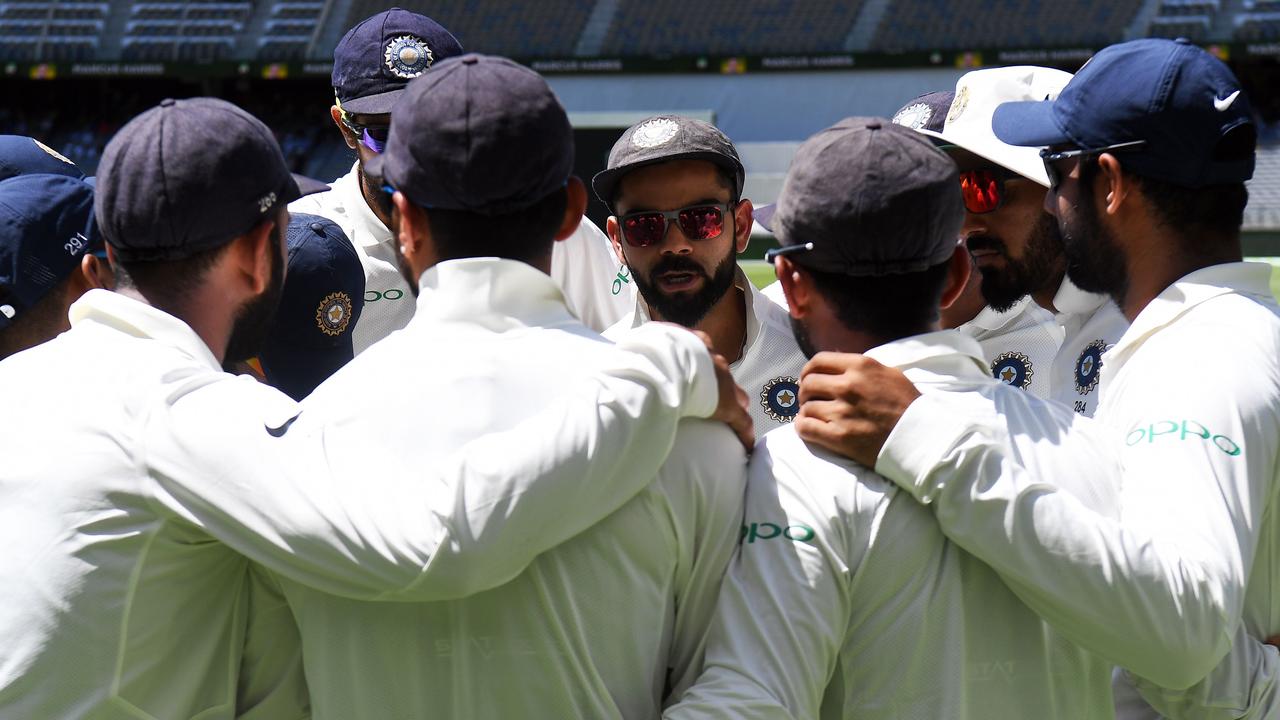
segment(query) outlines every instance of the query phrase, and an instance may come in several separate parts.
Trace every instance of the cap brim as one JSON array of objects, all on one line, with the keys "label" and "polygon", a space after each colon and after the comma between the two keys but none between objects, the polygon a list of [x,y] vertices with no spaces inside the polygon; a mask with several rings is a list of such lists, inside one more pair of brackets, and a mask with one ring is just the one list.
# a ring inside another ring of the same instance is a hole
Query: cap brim
[{"label": "cap brim", "polygon": [[291,174],[301,196],[325,192],[331,189],[329,185],[319,180],[303,175],[296,173]]},{"label": "cap brim", "polygon": [[737,189],[740,195],[743,189],[741,185],[745,183],[745,168],[739,164],[735,164],[724,156],[713,152],[701,151],[695,151],[652,158],[601,171],[592,177],[592,187],[598,199],[612,210],[610,199],[623,176],[637,169],[651,165],[679,160],[705,160],[732,172],[740,185]]},{"label": "cap brim", "polygon": [[1029,147],[1044,147],[1059,144],[1070,143],[1071,139],[1060,126],[1053,113],[1054,101],[1018,101],[1005,103],[997,107],[992,117],[992,129],[998,139],[1010,145]]},{"label": "cap brim", "polygon": [[772,203],[753,208],[752,214],[754,221],[766,230],[772,233],[772,221],[777,209],[777,203]]},{"label": "cap brim", "polygon": [[378,115],[389,114],[396,103],[407,88],[402,87],[395,90],[368,96],[341,101],[340,107],[348,114],[367,115]]},{"label": "cap brim", "polygon": [[959,134],[951,134],[929,130],[919,129],[915,131],[928,136],[938,149],[949,153],[955,150],[965,151],[991,162],[1047,188],[1049,183],[1046,171],[1038,153],[1034,148],[1040,146],[1026,147],[1002,143],[992,136],[984,138],[969,138]]}]

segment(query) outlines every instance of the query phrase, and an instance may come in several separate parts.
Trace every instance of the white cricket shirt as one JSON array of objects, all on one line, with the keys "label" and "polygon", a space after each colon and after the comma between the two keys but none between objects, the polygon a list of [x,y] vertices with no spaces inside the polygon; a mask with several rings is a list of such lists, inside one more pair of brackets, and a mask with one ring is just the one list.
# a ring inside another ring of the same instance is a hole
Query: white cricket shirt
[{"label": "white cricket shirt", "polygon": [[381,433],[383,417],[373,412],[337,429],[317,425],[282,393],[244,377],[227,376],[195,332],[176,317],[116,293],[93,289],[71,307],[72,329],[54,340],[0,362],[0,385],[15,412],[0,413],[0,595],[0,717],[64,719],[302,717],[306,695],[297,672],[297,629],[275,593],[258,591],[250,559],[286,577],[354,597],[417,599],[460,596],[508,581],[538,553],[577,534],[574,522],[546,523],[545,508],[576,502],[585,521],[604,517],[649,485],[663,458],[653,452],[673,443],[681,415],[710,415],[716,403],[714,372],[700,340],[677,328],[644,328],[634,341],[636,352],[614,352],[601,375],[560,384],[562,402],[518,429],[487,436],[411,467],[397,466],[391,457],[347,465],[367,437]]},{"label": "white cricket shirt", "polygon": [[1277,707],[1258,709],[1257,704],[1276,702],[1277,650],[1258,641],[1280,632],[1280,525],[1274,508],[1280,473],[1280,311],[1269,289],[1268,264],[1232,263],[1203,268],[1179,280],[1150,302],[1104,359],[1099,419],[1120,443],[1121,521],[1099,515],[1056,487],[1095,469],[1080,461],[1028,472],[1007,451],[1009,427],[991,408],[966,398],[924,396],[910,406],[881,451],[876,469],[930,505],[945,534],[991,564],[1058,631],[1137,675],[1145,698],[1165,715],[1209,717],[1214,710],[1273,717]]},{"label": "white cricket shirt", "polygon": [[[407,325],[417,307],[410,287],[398,268],[394,235],[373,212],[361,192],[357,162],[348,173],[332,182],[330,191],[305,196],[289,204],[290,211],[324,216],[342,228],[359,254],[365,273],[365,305],[352,333],[353,350],[357,355],[372,344]],[[606,235],[585,216],[574,234],[553,246],[552,275],[565,293],[570,307],[590,327],[602,331],[625,315],[632,306],[636,291],[625,269],[619,266]]]},{"label": "white cricket shirt", "polygon": [[[937,720],[948,719],[1100,718],[1109,716],[1111,665],[1064,640],[1014,595],[988,566],[945,537],[927,509],[869,469],[803,442],[790,427],[773,431],[760,440],[751,461],[742,542],[723,589],[709,640],[705,673],[665,718],[761,718]],[[924,393],[976,393],[998,406],[1016,431],[1015,452],[1034,463],[1053,463],[1084,457],[1113,457],[1084,419],[1062,407],[1007,388],[990,378],[978,343],[953,331],[940,331],[876,347],[866,355],[905,372]],[[1114,475],[1079,475],[1071,488],[1084,504],[1104,514],[1116,507],[1118,487]]]},{"label": "white cricket shirt", "polygon": [[[736,271],[735,286],[744,293],[746,316],[746,337],[740,358],[729,366],[735,381],[747,394],[757,437],[780,425],[790,423],[799,411],[799,377],[807,359],[796,342],[785,306],[781,306],[756,289],[739,266]],[[632,313],[605,332],[606,337],[615,338],[628,330],[649,322],[651,318],[646,304],[637,294]]]},{"label": "white cricket shirt", "polygon": [[[603,521],[594,520],[575,538],[538,556],[509,583],[455,602],[367,603],[326,594],[287,580],[283,584],[303,637],[304,663],[316,720],[373,718],[654,718],[660,712],[664,686],[686,688],[700,668],[705,632],[723,574],[738,538],[745,478],[745,456],[727,428],[703,422],[681,423],[674,445],[637,443],[624,449],[628,465],[640,454],[667,460],[642,492]],[[354,359],[306,400],[304,413],[338,428],[374,413],[384,419],[379,431],[365,434],[366,458],[394,455],[423,466],[488,432],[515,434],[544,407],[554,405],[574,379],[612,363],[618,348],[574,319],[551,278],[523,263],[486,258],[444,262],[423,274],[418,312],[408,327]],[[544,526],[578,524],[582,503],[568,499],[536,518]],[[403,374],[387,371],[413,357]],[[482,535],[490,529],[477,523],[470,531]]]},{"label": "white cricket shirt", "polygon": [[1063,339],[1053,362],[1048,396],[1088,417],[1093,417],[1097,410],[1104,355],[1121,337],[1130,324],[1113,301],[1105,295],[1085,292],[1065,277],[1052,302],[1057,310],[1053,320],[1061,330]]},{"label": "white cricket shirt", "polygon": [[1057,325],[1052,314],[1041,308],[1028,296],[1024,296],[1007,311],[999,312],[987,305],[974,318],[955,329],[979,342],[990,374],[997,380],[1042,398],[1050,397],[1052,368],[1063,338],[1062,330]]}]

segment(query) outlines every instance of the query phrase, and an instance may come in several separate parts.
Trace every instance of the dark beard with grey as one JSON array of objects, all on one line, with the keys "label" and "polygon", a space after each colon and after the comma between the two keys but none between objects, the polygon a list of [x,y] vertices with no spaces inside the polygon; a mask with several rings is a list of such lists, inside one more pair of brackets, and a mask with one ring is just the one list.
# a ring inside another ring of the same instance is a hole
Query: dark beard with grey
[{"label": "dark beard with grey", "polygon": [[1063,239],[1055,218],[1047,213],[1041,213],[1037,221],[1031,228],[1022,259],[1014,260],[1009,254],[1003,240],[989,236],[974,236],[967,239],[966,244],[970,251],[993,250],[1005,258],[1004,268],[982,266],[978,268],[982,276],[980,290],[985,302],[999,312],[1007,311],[1022,298],[1032,293],[1053,289],[1049,286],[1058,282],[1062,266],[1064,250]]},{"label": "dark beard with grey", "polygon": [[[691,259],[680,255],[668,255],[658,262],[646,278],[637,273],[633,275],[638,290],[651,311],[662,319],[689,328],[696,326],[733,285],[736,269],[734,248],[730,246],[728,255],[716,267],[713,275],[708,276],[701,266]],[[704,280],[702,288],[692,293],[667,294],[658,289],[657,277],[667,272],[683,272],[701,276]]]}]

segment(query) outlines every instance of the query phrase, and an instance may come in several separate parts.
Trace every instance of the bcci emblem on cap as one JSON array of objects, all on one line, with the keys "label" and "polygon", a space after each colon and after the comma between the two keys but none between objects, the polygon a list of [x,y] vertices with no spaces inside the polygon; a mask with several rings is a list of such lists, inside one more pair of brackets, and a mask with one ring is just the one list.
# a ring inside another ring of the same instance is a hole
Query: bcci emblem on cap
[{"label": "bcci emblem on cap", "polygon": [[1101,355],[1109,348],[1104,340],[1095,340],[1087,345],[1082,351],[1076,362],[1074,377],[1076,390],[1081,395],[1087,395],[1095,389],[1099,381],[1102,362]]},{"label": "bcci emblem on cap", "polygon": [[765,384],[760,394],[760,402],[769,416],[776,421],[782,423],[790,422],[798,412],[799,406],[798,394],[799,390],[797,378],[788,376],[783,376],[772,379]]},{"label": "bcci emblem on cap", "polygon": [[317,325],[320,331],[329,336],[334,337],[341,335],[346,329],[352,316],[353,307],[351,298],[345,292],[333,292],[326,296],[317,307],[316,314]]},{"label": "bcci emblem on cap", "polygon": [[1029,357],[1024,354],[1016,352],[1006,352],[996,357],[991,366],[993,377],[1008,385],[1025,390],[1030,383],[1034,372]]},{"label": "bcci emblem on cap", "polygon": [[433,53],[423,39],[410,35],[403,35],[392,39],[386,46],[384,54],[384,61],[389,70],[398,77],[406,79],[416,78],[430,67],[434,59]]}]

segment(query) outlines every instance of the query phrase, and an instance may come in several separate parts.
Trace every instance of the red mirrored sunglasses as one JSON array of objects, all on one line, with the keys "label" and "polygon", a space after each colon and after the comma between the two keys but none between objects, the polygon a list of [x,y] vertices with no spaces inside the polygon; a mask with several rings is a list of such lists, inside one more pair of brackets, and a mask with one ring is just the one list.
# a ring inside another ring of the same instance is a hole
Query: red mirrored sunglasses
[{"label": "red mirrored sunglasses", "polygon": [[639,211],[624,215],[619,219],[623,236],[628,245],[639,248],[649,247],[661,243],[667,232],[669,223],[674,222],[689,240],[707,240],[719,237],[724,230],[724,218],[730,206],[724,203],[712,204],[701,204],[669,211]]},{"label": "red mirrored sunglasses", "polygon": [[1018,177],[1015,173],[1001,169],[988,168],[988,169],[960,171],[960,181],[964,205],[968,212],[975,214],[981,214],[993,212],[1001,207],[1006,197],[1005,180]]}]

